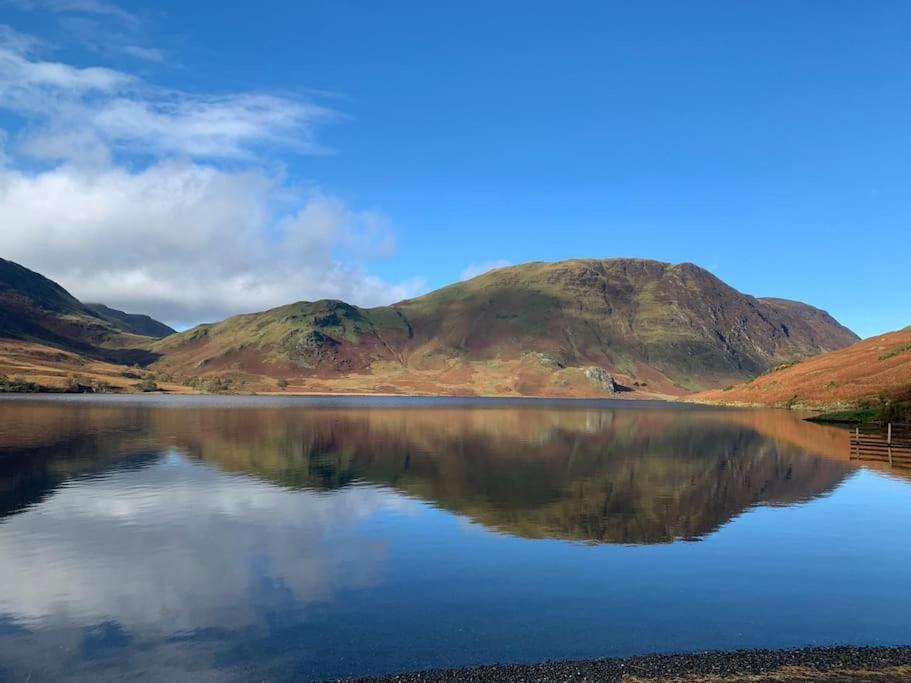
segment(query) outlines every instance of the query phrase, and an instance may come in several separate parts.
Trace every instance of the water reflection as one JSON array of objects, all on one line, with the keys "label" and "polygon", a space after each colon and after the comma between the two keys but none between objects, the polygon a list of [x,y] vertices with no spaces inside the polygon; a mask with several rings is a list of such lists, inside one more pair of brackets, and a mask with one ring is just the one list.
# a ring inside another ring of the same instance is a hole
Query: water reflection
[{"label": "water reflection", "polygon": [[[841,502],[820,527],[802,504],[863,484],[841,447],[843,433],[799,422],[786,413],[639,408],[409,404],[350,406],[302,402],[21,400],[0,402],[0,679],[123,676],[168,680],[187,675],[212,679],[306,679],[498,660],[621,654],[645,650],[750,645],[731,638],[749,631],[762,644],[791,644],[835,638],[845,623],[821,597],[849,585],[841,610],[876,602],[857,574],[905,566],[903,556],[870,561],[885,549],[876,533],[848,535],[857,548],[838,542],[841,561],[854,550],[865,561],[844,582],[837,563],[821,557],[829,527],[863,523],[863,514]],[[750,510],[786,509],[798,517],[723,537],[738,550],[718,551],[716,531]],[[764,611],[775,586],[800,582],[799,616]],[[907,606],[890,595],[876,615],[876,630],[906,626]],[[896,482],[893,495],[908,496],[908,485]],[[528,543],[545,537],[582,543]],[[732,595],[750,606],[731,611]]]},{"label": "water reflection", "polygon": [[[310,492],[298,494],[245,477],[225,475],[172,454],[141,469],[123,468],[101,479],[77,481],[61,487],[50,503],[29,509],[3,525],[0,541],[0,613],[15,614],[19,624],[27,628],[99,622],[109,618],[160,634],[199,629],[215,624],[232,629],[255,622],[264,601],[275,600],[276,608],[327,599],[334,586],[366,586],[385,557],[382,541],[359,534],[356,525],[385,506],[397,508],[408,502],[372,487],[349,489],[330,496]],[[332,537],[331,553],[322,546],[325,538]],[[247,594],[245,602],[235,603],[235,596]]]},{"label": "water reflection", "polygon": [[[387,486],[500,530],[530,538],[554,537],[597,542],[650,543],[702,537],[752,505],[792,503],[822,494],[836,486],[853,468],[846,462],[817,457],[792,439],[768,436],[770,420],[780,433],[812,431],[818,440],[830,430],[796,423],[787,413],[763,414],[765,434],[756,422],[756,415],[702,410],[564,410],[506,407],[480,409],[419,407],[372,410],[339,408],[305,409],[281,404],[266,408],[209,407],[202,409],[166,406],[150,410],[135,406],[37,404],[5,408],[9,422],[19,428],[0,433],[0,453],[28,443],[32,473],[3,478],[5,483],[16,481],[6,504],[12,509],[54,487],[54,471],[59,478],[108,466],[111,457],[144,458],[137,451],[174,449],[226,471],[247,474],[289,488],[332,491],[360,481]],[[19,459],[5,463],[15,469]]]}]

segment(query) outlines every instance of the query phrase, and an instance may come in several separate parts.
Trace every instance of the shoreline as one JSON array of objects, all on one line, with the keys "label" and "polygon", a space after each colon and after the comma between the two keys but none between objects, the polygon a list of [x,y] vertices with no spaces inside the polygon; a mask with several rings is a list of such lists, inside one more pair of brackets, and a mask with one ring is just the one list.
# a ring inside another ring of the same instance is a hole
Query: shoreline
[{"label": "shoreline", "polygon": [[352,683],[433,683],[499,681],[532,681],[542,683],[552,681],[647,683],[659,681],[685,683],[720,683],[773,681],[780,683],[815,681],[862,681],[895,682],[911,680],[911,646],[832,646],[773,650],[759,649],[732,651],[714,651],[683,654],[660,654],[629,657],[548,662],[533,664],[499,664],[449,669],[434,669],[381,676],[331,680]]},{"label": "shoreline", "polygon": [[15,392],[0,392],[0,401],[13,400],[52,401],[56,400],[113,401],[174,399],[191,401],[204,399],[213,400],[235,400],[240,401],[261,399],[271,401],[284,399],[323,400],[330,404],[333,400],[342,401],[356,399],[382,399],[388,402],[410,402],[434,400],[443,403],[512,404],[535,403],[584,407],[588,405],[617,404],[651,408],[672,408],[694,410],[737,410],[730,406],[720,406],[684,401],[674,398],[644,398],[628,399],[611,396],[594,397],[493,395],[409,394],[353,393],[220,393],[155,391],[157,392],[106,392],[102,393],[42,392],[21,393]]},{"label": "shoreline", "polygon": [[[633,396],[624,396],[622,392],[600,396],[534,395],[502,394],[461,394],[358,392],[304,392],[294,391],[226,392],[181,391],[161,390],[144,392],[139,391],[78,392],[42,390],[28,392],[0,391],[0,397],[40,396],[45,397],[76,396],[92,396],[101,397],[110,396],[193,397],[206,396],[210,397],[267,398],[372,398],[490,400],[591,402],[596,401],[611,401],[635,403],[666,403],[672,405],[684,405],[709,409],[759,409],[792,412],[823,414],[830,411],[827,407],[813,406],[786,407],[780,405],[757,403],[712,401],[696,399],[686,394],[678,396],[656,394]],[[832,424],[855,424],[850,422],[831,421]],[[820,419],[819,423],[831,423]]]},{"label": "shoreline", "polygon": [[676,395],[652,393],[645,393],[634,396],[624,395],[632,392],[618,392],[600,395],[553,395],[519,394],[421,393],[365,392],[347,391],[258,391],[246,392],[238,391],[208,392],[191,389],[178,391],[167,389],[160,389],[153,391],[76,391],[54,390],[43,388],[37,391],[0,391],[0,396],[9,395],[23,396],[28,395],[60,396],[77,395],[187,396],[233,396],[254,397],[258,396],[273,397],[379,397],[424,398],[485,399],[500,399],[591,400],[642,401],[657,401],[673,403],[688,403],[706,405],[714,404],[686,400],[687,395]]}]

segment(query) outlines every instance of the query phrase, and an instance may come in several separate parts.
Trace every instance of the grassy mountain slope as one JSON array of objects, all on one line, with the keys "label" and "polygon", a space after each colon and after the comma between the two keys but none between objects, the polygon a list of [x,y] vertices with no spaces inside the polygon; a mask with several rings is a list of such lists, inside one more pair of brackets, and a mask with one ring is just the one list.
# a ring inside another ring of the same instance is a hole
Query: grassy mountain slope
[{"label": "grassy mountain slope", "polygon": [[[132,316],[104,307],[109,313],[101,314],[80,302],[59,285],[45,277],[11,261],[0,259],[0,339],[10,340],[46,346],[72,352],[92,359],[120,363],[151,362],[156,356],[144,348],[153,340],[137,332],[137,325]],[[117,315],[126,316],[126,320],[119,320]]]},{"label": "grassy mountain slope", "polygon": [[758,299],[739,293],[700,267],[634,259],[612,259],[533,263],[504,268],[392,306],[364,309],[336,301],[302,302],[193,329],[161,340],[151,347],[163,356],[157,366],[178,376],[231,376],[256,387],[271,378],[287,378],[293,389],[316,391],[361,391],[575,395],[602,395],[613,387],[603,373],[612,372],[620,383],[641,393],[678,394],[749,378],[775,365],[848,345],[858,338],[822,311],[796,302]]},{"label": "grassy mountain slope", "polygon": [[[532,350],[556,354],[561,363],[576,365],[591,363],[634,373],[637,365],[651,365],[673,380],[753,375],[783,357],[800,357],[843,346],[858,339],[826,314],[796,301],[789,309],[774,307],[738,292],[704,270],[691,264],[673,265],[653,261],[614,259],[529,264],[502,269],[398,305],[419,331],[418,341],[433,344],[436,350],[463,349],[472,357],[491,358]],[[828,322],[820,326],[807,323],[809,313]]]},{"label": "grassy mountain slope", "polygon": [[176,332],[173,328],[152,318],[148,315],[127,313],[99,303],[87,303],[83,305],[96,315],[110,323],[122,331],[157,339],[163,338]]},{"label": "grassy mountain slope", "polygon": [[765,374],[753,380],[725,390],[716,390],[697,394],[694,399],[712,402],[775,405],[799,405],[811,407],[851,407],[866,401],[877,401],[882,397],[894,400],[911,400],[911,326],[902,330],[885,334],[861,341],[846,348],[810,358]]}]

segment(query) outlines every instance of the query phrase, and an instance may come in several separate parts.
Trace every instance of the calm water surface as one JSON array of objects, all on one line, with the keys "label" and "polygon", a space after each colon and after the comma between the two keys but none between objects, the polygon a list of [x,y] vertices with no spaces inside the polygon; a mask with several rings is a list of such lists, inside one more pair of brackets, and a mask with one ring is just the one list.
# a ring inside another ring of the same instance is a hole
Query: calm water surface
[{"label": "calm water surface", "polygon": [[802,422],[787,412],[716,410],[632,403],[481,402],[442,400],[129,398],[0,399],[0,680],[87,679],[132,676],[142,680],[248,680],[319,679],[431,667],[685,650],[843,643],[908,643],[911,636],[911,474],[858,467],[849,460],[846,433]]}]

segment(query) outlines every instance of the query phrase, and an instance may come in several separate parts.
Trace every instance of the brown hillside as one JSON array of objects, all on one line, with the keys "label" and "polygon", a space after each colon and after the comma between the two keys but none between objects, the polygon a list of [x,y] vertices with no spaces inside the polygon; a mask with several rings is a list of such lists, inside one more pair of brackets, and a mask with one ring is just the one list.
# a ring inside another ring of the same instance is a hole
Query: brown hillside
[{"label": "brown hillside", "polygon": [[867,339],[841,350],[823,354],[765,374],[753,380],[726,390],[707,391],[693,396],[695,400],[710,402],[774,405],[804,405],[810,407],[827,407],[852,406],[865,399],[876,399],[883,396],[893,399],[911,399],[911,326],[902,330]]},{"label": "brown hillside", "polygon": [[[0,392],[10,391],[9,382],[38,385],[30,389],[53,392],[76,391],[142,392],[142,380],[153,378],[150,373],[136,368],[108,362],[63,349],[19,340],[0,340]],[[163,391],[184,393],[191,391],[186,387],[165,382],[159,379],[155,385]]]}]

